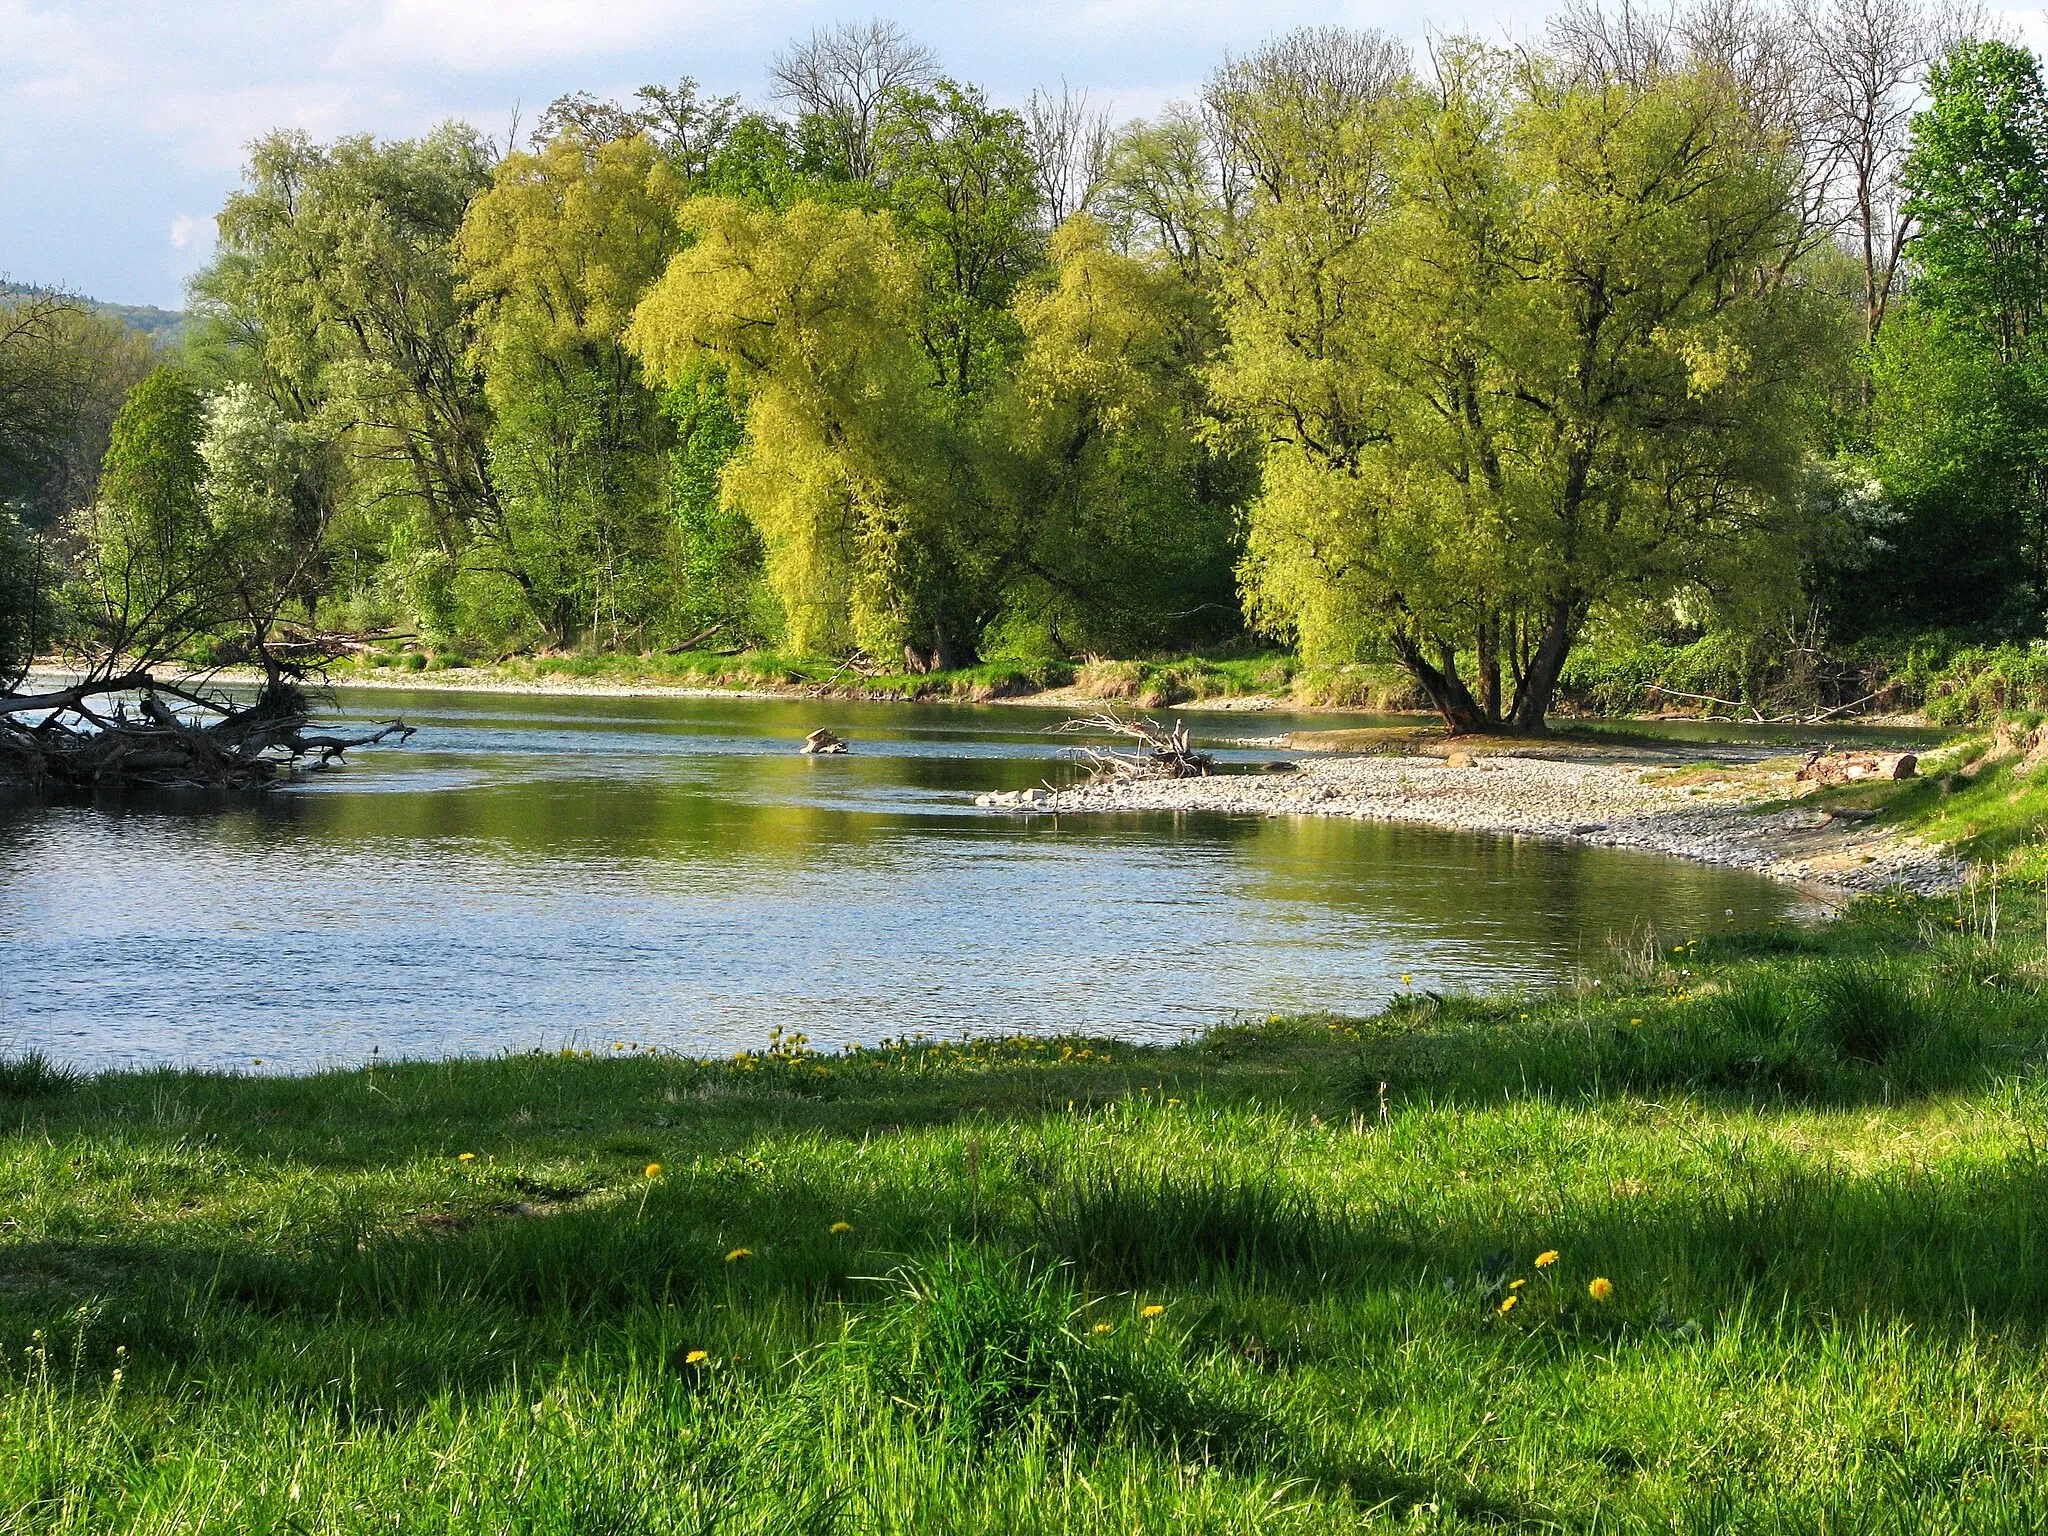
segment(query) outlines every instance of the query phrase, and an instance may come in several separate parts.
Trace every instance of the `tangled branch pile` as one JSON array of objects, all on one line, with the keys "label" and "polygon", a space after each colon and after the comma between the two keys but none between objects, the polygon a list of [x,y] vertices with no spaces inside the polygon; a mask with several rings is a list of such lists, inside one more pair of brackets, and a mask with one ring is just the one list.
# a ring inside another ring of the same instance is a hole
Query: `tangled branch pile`
[{"label": "tangled branch pile", "polygon": [[394,719],[360,735],[307,734],[310,716],[305,690],[286,678],[272,682],[247,706],[159,681],[139,670],[116,677],[100,677],[39,695],[0,694],[0,782],[39,788],[99,789],[122,785],[192,788],[258,789],[293,774],[308,757],[316,771],[340,760],[348,749],[411,736],[414,729]]},{"label": "tangled branch pile", "polygon": [[1072,749],[1075,755],[1091,767],[1093,782],[1124,782],[1142,779],[1205,777],[1216,771],[1213,756],[1192,750],[1185,723],[1177,720],[1170,731],[1155,720],[1105,711],[1086,717],[1075,717],[1049,729],[1057,734],[1107,733],[1135,740],[1143,744],[1140,752],[1085,744]]}]

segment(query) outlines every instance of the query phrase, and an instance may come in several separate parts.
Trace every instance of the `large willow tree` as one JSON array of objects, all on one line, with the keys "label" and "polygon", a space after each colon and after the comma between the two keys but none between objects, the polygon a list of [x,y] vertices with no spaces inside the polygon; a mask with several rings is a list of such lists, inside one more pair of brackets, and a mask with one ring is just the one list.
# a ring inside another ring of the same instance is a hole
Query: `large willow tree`
[{"label": "large willow tree", "polygon": [[783,607],[790,646],[816,652],[857,645],[878,656],[902,647],[948,649],[939,613],[946,573],[946,535],[924,469],[933,447],[911,324],[916,271],[888,215],[800,202],[784,212],[751,209],[726,198],[697,198],[679,216],[691,240],[650,290],[627,332],[627,343],[655,379],[678,384],[712,363],[739,386],[746,400],[746,444],[723,473],[724,496],[753,519],[765,543],[768,578]]},{"label": "large willow tree", "polygon": [[510,155],[495,168],[491,185],[469,207],[454,243],[490,413],[489,464],[502,502],[505,539],[527,581],[526,598],[558,644],[582,633],[616,642],[659,608],[671,579],[662,471],[667,432],[659,404],[622,340],[636,306],[676,246],[681,180],[648,134],[635,131],[608,138],[570,126],[529,151]]},{"label": "large willow tree", "polygon": [[1322,120],[1301,113],[1292,133],[1270,129],[1230,278],[1232,342],[1219,384],[1270,436],[1264,488],[1253,510],[1244,583],[1258,619],[1328,653],[1383,635],[1456,730],[1541,730],[1570,650],[1595,610],[1638,601],[1738,610],[1789,578],[1788,493],[1805,445],[1809,386],[1825,348],[1814,299],[1787,270],[1801,231],[1790,165],[1781,146],[1743,110],[1738,91],[1709,69],[1672,70],[1625,81],[1565,73],[1544,59],[1450,49],[1434,86],[1410,83],[1358,95]]}]

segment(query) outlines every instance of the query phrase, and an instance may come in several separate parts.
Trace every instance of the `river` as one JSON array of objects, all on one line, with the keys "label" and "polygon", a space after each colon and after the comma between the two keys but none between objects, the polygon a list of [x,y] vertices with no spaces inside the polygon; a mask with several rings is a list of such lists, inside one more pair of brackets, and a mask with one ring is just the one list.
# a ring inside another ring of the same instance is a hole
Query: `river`
[{"label": "river", "polygon": [[[1247,1013],[1370,1010],[1403,989],[1544,985],[1647,922],[1666,935],[1789,916],[1801,896],[1759,877],[1645,854],[1326,818],[1022,817],[975,809],[972,795],[1071,775],[1044,712],[1020,707],[376,691],[343,695],[355,716],[401,714],[420,731],[407,747],[359,752],[347,767],[245,803],[0,804],[0,1051],[36,1048],[81,1067],[183,1064],[286,1071],[401,1057],[638,1043],[713,1055],[758,1046],[776,1025],[830,1046],[914,1032],[1092,1032],[1157,1042]],[[1352,722],[1193,713],[1197,742]],[[852,740],[846,757],[803,758],[795,745],[819,724]],[[1269,759],[1272,750],[1223,749],[1232,765]]]}]

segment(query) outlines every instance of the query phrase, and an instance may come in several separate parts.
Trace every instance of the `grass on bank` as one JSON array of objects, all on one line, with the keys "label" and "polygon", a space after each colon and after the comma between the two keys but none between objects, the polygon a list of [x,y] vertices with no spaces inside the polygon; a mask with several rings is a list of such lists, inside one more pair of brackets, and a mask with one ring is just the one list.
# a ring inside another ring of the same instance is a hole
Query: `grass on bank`
[{"label": "grass on bank", "polygon": [[2048,1525],[2048,977],[2038,892],[2008,892],[1998,941],[1968,907],[1886,896],[1826,928],[1637,937],[1602,975],[1540,997],[1404,997],[1377,1018],[1266,1020],[1165,1050],[1083,1040],[908,1043],[826,1058],[794,1038],[728,1062],[693,1062],[606,1040],[579,1054],[385,1066],[299,1078],[160,1072],[71,1078],[44,1062],[0,1076],[0,1532],[1329,1532],[1382,1529],[2023,1531]]},{"label": "grass on bank", "polygon": [[757,689],[805,688],[870,699],[987,702],[1073,687],[1089,698],[1128,701],[1146,709],[1217,698],[1278,697],[1304,707],[1385,710],[1414,708],[1420,701],[1409,681],[1390,665],[1311,666],[1284,652],[1114,660],[996,662],[926,674],[858,669],[838,660],[773,652],[581,653],[482,660],[451,650],[429,650],[394,644],[364,653],[335,670],[337,681],[362,676],[392,677],[455,670],[518,682],[569,679],[625,685]]}]

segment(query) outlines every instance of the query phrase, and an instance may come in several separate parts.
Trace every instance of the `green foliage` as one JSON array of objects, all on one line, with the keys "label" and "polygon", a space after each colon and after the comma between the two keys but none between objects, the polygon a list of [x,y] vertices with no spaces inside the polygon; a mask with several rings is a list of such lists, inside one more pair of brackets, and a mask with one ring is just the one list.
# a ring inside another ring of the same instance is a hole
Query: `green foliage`
[{"label": "green foliage", "polygon": [[663,405],[674,426],[676,446],[670,464],[669,502],[675,522],[678,576],[676,629],[701,638],[718,633],[729,647],[766,640],[776,626],[761,585],[763,550],[756,524],[723,497],[722,473],[745,444],[742,407],[734,401],[721,372],[707,369],[672,386]]},{"label": "green foliage", "polygon": [[492,185],[471,203],[455,240],[491,417],[490,468],[500,501],[504,542],[515,557],[520,592],[549,639],[560,645],[583,633],[615,644],[661,613],[666,595],[660,461],[665,436],[659,404],[620,340],[636,306],[676,243],[674,210],[682,189],[665,158],[644,132],[594,142],[567,128],[529,153],[512,155],[495,167]]},{"label": "green foliage", "polygon": [[1852,633],[1905,625],[1964,626],[2004,639],[2039,635],[2048,590],[2048,358],[2041,341],[2048,304],[2048,100],[2034,56],[2007,43],[1981,41],[1960,44],[1928,72],[1928,107],[1912,120],[1912,149],[1902,175],[1920,231],[1909,248],[1913,277],[1907,306],[1882,334],[1871,361],[1873,462],[1896,506],[1884,556],[1838,582],[1834,608]]},{"label": "green foliage", "polygon": [[[1775,279],[1799,234],[1776,153],[1717,75],[1701,70],[1591,88],[1536,60],[1514,65],[1470,49],[1446,58],[1442,96],[1362,110],[1329,131],[1358,137],[1358,149],[1317,161],[1292,148],[1290,164],[1344,166],[1345,182],[1306,207],[1277,198],[1270,214],[1287,232],[1256,249],[1256,287],[1288,299],[1242,302],[1232,361],[1236,397],[1282,436],[1253,516],[1246,579],[1268,623],[1297,630],[1311,654],[1344,655],[1381,630],[1454,724],[1540,727],[1561,666],[1596,607],[1686,599],[1740,614],[1789,597],[1787,496],[1805,443],[1809,383],[1823,346],[1813,303],[1798,286]],[[1511,705],[1474,700],[1452,669],[1427,654],[1473,633],[1484,693],[1505,646],[1518,682]],[[1308,305],[1339,306],[1357,318],[1343,330],[1302,325]],[[1325,338],[1313,352],[1286,341],[1289,334]],[[1322,243],[1342,256],[1313,260]]]},{"label": "green foliage", "polygon": [[1635,638],[1620,632],[1596,633],[1574,651],[1560,677],[1561,692],[1597,712],[1620,715],[1660,710],[1685,702],[1652,692],[1652,686],[1739,702],[1760,703],[1760,647],[1755,637],[1715,629],[1686,644]]},{"label": "green foliage", "polygon": [[12,513],[0,512],[0,692],[12,689],[47,644],[53,632],[52,575],[51,566],[37,540]]}]

